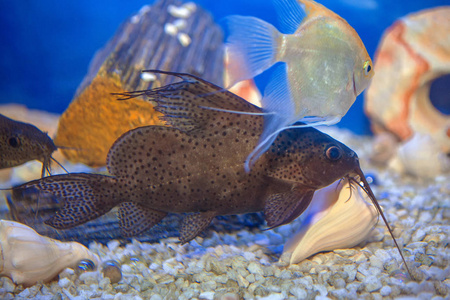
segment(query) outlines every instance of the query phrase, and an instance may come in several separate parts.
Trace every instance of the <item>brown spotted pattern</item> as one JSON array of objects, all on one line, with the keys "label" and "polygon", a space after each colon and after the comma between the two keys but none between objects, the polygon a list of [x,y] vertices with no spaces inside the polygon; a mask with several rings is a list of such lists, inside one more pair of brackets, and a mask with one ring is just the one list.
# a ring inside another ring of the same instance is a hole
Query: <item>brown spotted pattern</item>
[{"label": "brown spotted pattern", "polygon": [[45,222],[55,228],[60,229],[70,228],[96,218],[107,212],[120,203],[115,196],[118,192],[114,189],[115,183],[115,179],[108,176],[93,174],[81,174],[56,175],[47,177],[24,184],[23,187],[34,187],[44,192],[49,192],[63,200],[64,205],[54,216]]},{"label": "brown spotted pattern", "polygon": [[168,213],[153,210],[140,206],[132,202],[122,202],[119,206],[119,217],[120,227],[122,230],[122,235],[125,237],[129,237],[136,236],[144,232],[152,227],[161,221]]},{"label": "brown spotted pattern", "polygon": [[168,213],[189,213],[180,225],[180,240],[186,242],[193,238],[206,227],[214,216],[264,211],[269,225],[275,227],[291,221],[304,211],[309,204],[315,190],[328,185],[359,167],[358,159],[353,151],[334,139],[312,128],[293,129],[281,132],[272,146],[256,163],[248,174],[244,170],[245,157],[255,148],[263,128],[263,117],[259,115],[244,115],[208,109],[212,108],[259,113],[260,109],[231,93],[191,75],[168,73],[180,77],[183,81],[149,91],[127,93],[122,97],[146,96],[157,104],[156,109],[164,114],[164,119],[170,127],[150,126],[134,129],[121,136],[110,149],[107,161],[108,170],[113,177],[94,175],[82,175],[93,180],[72,181],[78,174],[63,175],[55,179],[56,185],[48,180],[41,181],[37,187],[63,197],[70,203],[57,215],[72,215],[66,217],[76,219],[71,224],[80,223],[98,216],[114,206],[120,204],[119,213],[120,223],[127,236],[138,234],[157,223]]}]

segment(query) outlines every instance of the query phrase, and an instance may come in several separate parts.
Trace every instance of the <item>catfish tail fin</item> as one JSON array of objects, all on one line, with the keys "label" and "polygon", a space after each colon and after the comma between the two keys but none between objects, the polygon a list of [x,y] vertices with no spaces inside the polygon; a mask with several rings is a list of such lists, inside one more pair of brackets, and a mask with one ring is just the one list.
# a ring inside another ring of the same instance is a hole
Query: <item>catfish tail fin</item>
[{"label": "catfish tail fin", "polygon": [[13,188],[20,189],[34,188],[40,191],[53,194],[63,202],[63,207],[57,211],[55,215],[44,223],[58,229],[67,229],[82,224],[99,217],[107,212],[120,203],[120,201],[117,197],[116,188],[116,178],[97,174],[74,173],[51,176],[32,181]]}]

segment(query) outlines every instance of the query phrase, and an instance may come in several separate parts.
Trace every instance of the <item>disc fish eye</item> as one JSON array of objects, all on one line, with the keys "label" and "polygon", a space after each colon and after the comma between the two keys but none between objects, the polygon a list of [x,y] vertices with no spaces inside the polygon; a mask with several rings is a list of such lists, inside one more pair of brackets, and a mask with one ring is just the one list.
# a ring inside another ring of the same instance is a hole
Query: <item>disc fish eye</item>
[{"label": "disc fish eye", "polygon": [[329,160],[334,161],[338,160],[342,157],[342,153],[340,149],[336,146],[331,146],[326,149],[326,156]]},{"label": "disc fish eye", "polygon": [[11,137],[8,139],[8,143],[11,147],[16,148],[20,146],[20,139],[17,137]]},{"label": "disc fish eye", "polygon": [[366,77],[371,71],[372,69],[371,63],[370,65],[370,61],[365,61],[364,66],[364,73]]}]

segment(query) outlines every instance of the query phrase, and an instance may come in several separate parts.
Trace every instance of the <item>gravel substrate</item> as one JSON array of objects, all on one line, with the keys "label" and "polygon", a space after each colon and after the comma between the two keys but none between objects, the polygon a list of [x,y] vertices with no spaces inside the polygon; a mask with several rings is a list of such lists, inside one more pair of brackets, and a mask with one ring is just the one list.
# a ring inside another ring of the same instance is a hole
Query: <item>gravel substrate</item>
[{"label": "gravel substrate", "polygon": [[396,174],[389,170],[376,168],[368,163],[367,157],[372,145],[372,139],[359,137],[337,129],[326,129],[334,136],[355,150],[360,157],[366,175],[370,174],[376,179],[372,187],[393,229],[399,245],[403,245],[403,253],[415,278],[409,278],[396,248],[381,218],[367,241],[352,249],[342,249],[315,255],[295,265],[289,265],[289,256],[281,254],[284,243],[300,226],[299,219],[292,223],[272,230],[262,231],[256,228],[250,231],[244,230],[228,233],[209,231],[205,238],[199,237],[187,244],[181,246],[175,238],[164,239],[156,243],[141,243],[135,240],[123,246],[116,239],[106,244],[91,243],[89,248],[100,256],[102,261],[115,260],[121,264],[122,277],[118,283],[110,284],[117,279],[118,273],[108,271],[104,273],[101,265],[96,271],[82,272],[76,268],[64,270],[55,281],[26,288],[16,285],[7,277],[0,278],[0,299],[152,299],[383,299],[449,299],[450,279],[449,258],[450,176],[441,176],[431,180],[424,180]]}]

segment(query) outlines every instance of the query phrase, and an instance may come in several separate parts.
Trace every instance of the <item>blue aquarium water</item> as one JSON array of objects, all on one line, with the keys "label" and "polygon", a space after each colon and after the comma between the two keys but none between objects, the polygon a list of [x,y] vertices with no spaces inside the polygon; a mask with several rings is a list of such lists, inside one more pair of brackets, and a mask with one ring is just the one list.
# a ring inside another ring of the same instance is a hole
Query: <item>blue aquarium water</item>
[{"label": "blue aquarium water", "polygon": [[[102,0],[90,1],[86,0],[70,1],[47,0],[31,1],[14,1],[0,0],[0,35],[2,39],[0,50],[0,104],[9,103],[20,103],[32,108],[36,108],[58,113],[62,113],[71,101],[77,87],[87,72],[88,65],[95,52],[111,38],[120,24],[144,5],[153,3],[153,1],[136,0],[132,1],[114,0]],[[448,4],[448,0],[397,1],[385,0],[324,0],[320,2],[346,19],[358,32],[372,58],[383,31],[397,19],[409,13],[436,6]],[[277,24],[276,18],[271,1],[251,0],[199,0],[195,2],[211,12],[217,21],[230,14],[252,15],[265,20],[273,24]],[[338,125],[360,134],[370,133],[369,124],[363,113],[363,103],[361,95],[347,114]],[[256,82],[263,83],[267,76],[262,75]]]}]

